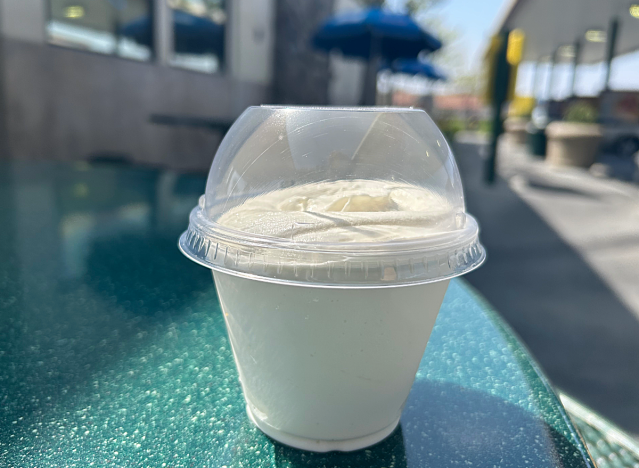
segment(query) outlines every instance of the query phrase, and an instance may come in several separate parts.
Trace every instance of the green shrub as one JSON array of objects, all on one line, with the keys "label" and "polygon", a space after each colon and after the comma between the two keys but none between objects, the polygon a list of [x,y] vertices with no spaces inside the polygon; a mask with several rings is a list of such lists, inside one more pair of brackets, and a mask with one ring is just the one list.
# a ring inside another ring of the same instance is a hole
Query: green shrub
[{"label": "green shrub", "polygon": [[591,105],[584,102],[574,102],[568,106],[564,114],[563,120],[568,122],[583,123],[595,123],[598,117],[596,109]]},{"label": "green shrub", "polygon": [[465,122],[461,119],[454,117],[453,118],[441,119],[436,123],[448,141],[452,141],[455,134],[459,131],[465,130]]},{"label": "green shrub", "polygon": [[491,123],[489,120],[472,118],[468,119],[463,119],[456,117],[450,117],[452,118],[441,119],[436,122],[438,126],[448,141],[453,141],[455,134],[460,131],[466,130],[475,131],[483,133],[489,133],[491,128]]}]

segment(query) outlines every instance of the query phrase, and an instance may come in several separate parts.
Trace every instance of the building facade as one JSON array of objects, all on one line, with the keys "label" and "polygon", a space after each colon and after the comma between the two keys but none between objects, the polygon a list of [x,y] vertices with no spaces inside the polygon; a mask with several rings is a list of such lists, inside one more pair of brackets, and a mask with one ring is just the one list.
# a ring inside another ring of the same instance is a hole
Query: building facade
[{"label": "building facade", "polygon": [[[139,163],[185,169],[201,169],[208,166],[223,133],[219,129],[230,123],[248,106],[271,102],[275,40],[275,0],[6,0],[0,0],[0,132],[2,148],[0,156],[24,160],[78,160],[96,157],[120,157]],[[152,123],[154,114],[171,117],[174,123]],[[198,117],[206,124],[197,124]]]}]

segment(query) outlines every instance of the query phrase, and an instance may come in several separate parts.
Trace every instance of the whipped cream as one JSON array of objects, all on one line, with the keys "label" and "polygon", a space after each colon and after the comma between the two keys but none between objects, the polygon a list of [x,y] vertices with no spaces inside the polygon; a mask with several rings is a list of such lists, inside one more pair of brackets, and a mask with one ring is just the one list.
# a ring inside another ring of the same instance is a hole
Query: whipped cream
[{"label": "whipped cream", "polygon": [[441,232],[447,232],[455,229],[455,210],[441,195],[423,188],[400,182],[369,180],[341,180],[337,181],[308,184],[277,190],[254,197],[224,213],[216,222],[222,226],[247,233],[273,237],[307,243],[326,242],[380,242],[415,239]]}]

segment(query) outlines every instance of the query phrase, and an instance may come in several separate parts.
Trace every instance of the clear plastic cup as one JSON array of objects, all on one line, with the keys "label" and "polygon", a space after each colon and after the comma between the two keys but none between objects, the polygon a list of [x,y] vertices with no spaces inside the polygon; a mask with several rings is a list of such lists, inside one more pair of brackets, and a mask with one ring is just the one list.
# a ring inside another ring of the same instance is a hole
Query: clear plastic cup
[{"label": "clear plastic cup", "polygon": [[377,443],[395,430],[450,279],[477,268],[485,259],[476,221],[466,213],[460,177],[451,150],[433,121],[422,110],[391,108],[316,108],[261,106],[248,108],[229,130],[214,159],[204,194],[191,214],[189,228],[180,238],[179,246],[186,256],[212,270],[247,405],[248,416],[267,436],[293,447],[314,451],[355,450]]}]

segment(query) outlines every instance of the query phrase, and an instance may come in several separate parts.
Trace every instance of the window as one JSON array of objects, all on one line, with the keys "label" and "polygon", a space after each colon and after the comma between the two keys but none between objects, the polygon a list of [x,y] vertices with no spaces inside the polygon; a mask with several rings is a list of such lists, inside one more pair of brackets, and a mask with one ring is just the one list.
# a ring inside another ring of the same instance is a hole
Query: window
[{"label": "window", "polygon": [[173,12],[173,37],[174,41],[173,48],[174,53],[171,61],[171,65],[209,73],[220,72],[224,64],[225,35],[226,13],[224,0],[168,0]]},{"label": "window", "polygon": [[153,47],[153,27],[152,0],[49,0],[49,20],[47,26],[49,42],[57,45],[144,61],[151,60]]}]

